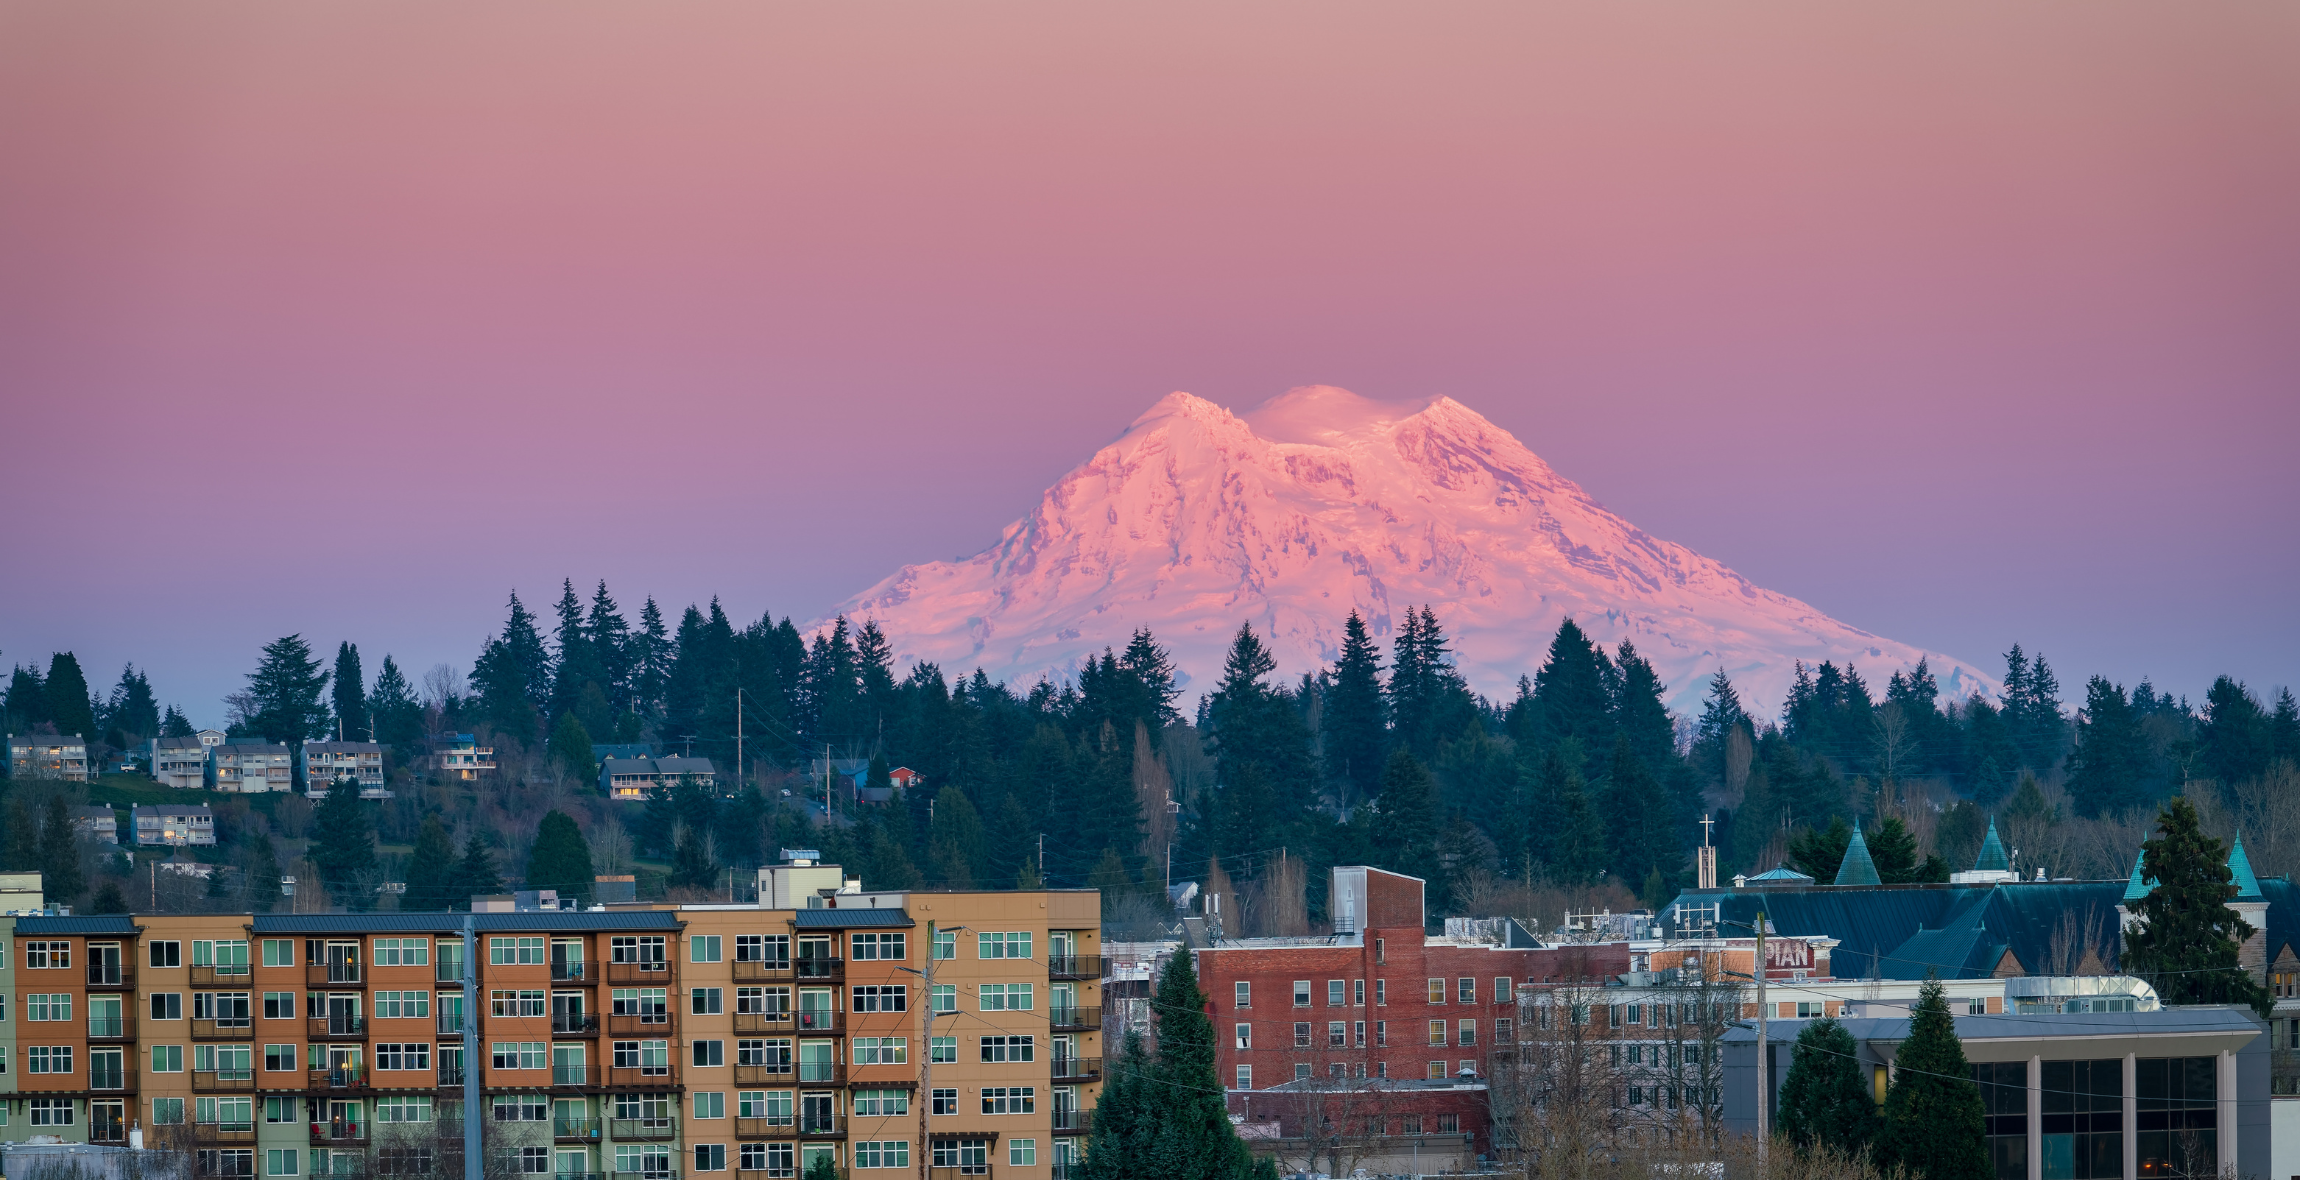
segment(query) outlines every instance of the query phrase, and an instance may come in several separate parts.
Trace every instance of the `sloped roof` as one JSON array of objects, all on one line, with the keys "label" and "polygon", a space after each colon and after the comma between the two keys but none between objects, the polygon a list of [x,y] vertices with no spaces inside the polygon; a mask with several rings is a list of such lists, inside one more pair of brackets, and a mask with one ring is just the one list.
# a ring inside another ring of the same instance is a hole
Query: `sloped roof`
[{"label": "sloped roof", "polygon": [[2127,885],[2121,899],[2126,902],[2134,901],[2147,896],[2154,883],[2152,879],[2144,880],[2143,873],[2144,851],[2136,854]]},{"label": "sloped roof", "polygon": [[1989,822],[1983,845],[1973,867],[1974,871],[2009,871],[2009,859],[1999,836],[1992,816]]},{"label": "sloped roof", "polygon": [[914,920],[901,908],[859,908],[817,909],[801,909],[794,911],[794,926],[801,928],[906,927],[915,926]]},{"label": "sloped roof", "polygon": [[1813,883],[1814,878],[1783,865],[1746,879],[1752,882],[1768,882]]},{"label": "sloped roof", "polygon": [[71,915],[67,916],[24,916],[16,919],[15,932],[19,935],[54,935],[79,934],[132,935],[138,931],[130,917],[125,915]]},{"label": "sloped roof", "polygon": [[[1762,910],[1781,936],[1820,935],[1839,940],[1832,954],[1833,970],[1842,978],[1922,979],[1932,969],[1945,978],[1987,977],[2007,950],[2033,971],[2052,962],[2052,935],[2064,914],[2090,915],[2107,942],[2102,955],[2114,969],[2116,909],[2121,886],[2114,881],[1961,885],[1920,884],[1867,887],[1809,886],[1685,891],[1674,904],[1687,907],[1716,907],[1720,920],[1747,924]],[[2300,941],[2300,927],[2289,933]]]},{"label": "sloped roof", "polygon": [[1861,829],[1856,825],[1834,882],[1837,886],[1875,886],[1883,883],[1868,850]]},{"label": "sloped roof", "polygon": [[2260,885],[2253,872],[2243,848],[2240,832],[2235,837],[2228,863],[2233,879],[2232,883],[2238,887],[2237,900],[2261,900],[2263,896]]}]

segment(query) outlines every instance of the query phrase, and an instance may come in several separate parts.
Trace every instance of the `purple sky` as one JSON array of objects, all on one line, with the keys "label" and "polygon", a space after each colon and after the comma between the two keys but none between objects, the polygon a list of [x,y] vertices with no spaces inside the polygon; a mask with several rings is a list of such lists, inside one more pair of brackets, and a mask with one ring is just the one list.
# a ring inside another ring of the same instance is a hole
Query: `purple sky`
[{"label": "purple sky", "polygon": [[541,609],[566,575],[675,607],[717,592],[736,615],[814,613],[907,562],[970,553],[1161,394],[1183,388],[1239,409],[1313,381],[1390,399],[1448,393],[1501,424],[1624,516],[1865,629],[1987,664],[2015,640],[2049,655],[2073,697],[2091,671],[2199,695],[2217,671],[2281,685],[2300,671],[2295,445],[2300,409],[2300,8],[2110,4],[1774,5],[1736,11],[1630,6],[1319,6],[373,5],[22,5],[0,9],[0,495],[0,666],[72,647],[103,687],[132,659],[203,724],[276,635],[467,668],[513,587]]}]

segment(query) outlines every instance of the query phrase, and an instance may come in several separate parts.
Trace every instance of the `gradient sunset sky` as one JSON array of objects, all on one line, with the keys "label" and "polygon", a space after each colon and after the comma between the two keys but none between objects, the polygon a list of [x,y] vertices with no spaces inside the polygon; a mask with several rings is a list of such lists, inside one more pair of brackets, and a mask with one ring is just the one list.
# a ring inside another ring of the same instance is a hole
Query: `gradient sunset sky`
[{"label": "gradient sunset sky", "polygon": [[1244,409],[1297,384],[1330,383],[1379,399],[1451,395],[1502,425],[1624,517],[1859,627],[1993,667],[2014,641],[2049,655],[2072,699],[2089,672],[2198,695],[2223,670],[2263,688],[2300,679],[2300,6],[2279,3],[1587,4],[88,3],[12,2],[0,23],[0,667],[73,648],[101,690],[132,660],[204,725],[276,635],[359,643],[369,663],[469,665],[513,589],[544,610],[565,576],[675,608],[719,594],[737,617],[817,613],[903,564],[979,551],[1050,483],[1170,389]]}]

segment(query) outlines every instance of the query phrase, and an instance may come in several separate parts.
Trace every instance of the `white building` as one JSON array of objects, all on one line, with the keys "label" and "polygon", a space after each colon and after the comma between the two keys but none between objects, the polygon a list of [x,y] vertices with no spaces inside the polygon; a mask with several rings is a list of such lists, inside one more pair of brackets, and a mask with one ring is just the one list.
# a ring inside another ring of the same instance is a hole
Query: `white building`
[{"label": "white building", "polygon": [[213,812],[205,805],[140,805],[132,809],[133,840],[138,846],[154,846],[214,845],[216,841]]},{"label": "white building", "polygon": [[83,736],[76,735],[9,735],[6,740],[8,757],[12,776],[19,779],[41,778],[80,782],[89,781],[89,770],[87,748]]},{"label": "white building", "polygon": [[82,806],[71,808],[70,815],[72,826],[76,832],[85,834],[97,842],[117,845],[119,841],[116,811],[109,806]]},{"label": "white building", "polygon": [[292,790],[293,768],[292,754],[288,746],[249,739],[237,739],[224,741],[211,749],[215,790],[229,793],[257,793]]},{"label": "white building", "polygon": [[182,789],[199,789],[205,787],[211,749],[225,741],[227,735],[222,731],[203,729],[189,737],[161,737],[152,739],[150,745],[150,767],[153,778],[165,786]]},{"label": "white building", "polygon": [[306,796],[313,799],[324,798],[338,777],[349,777],[357,783],[361,799],[381,799],[393,797],[386,788],[382,746],[373,742],[315,742],[304,743],[301,753]]}]

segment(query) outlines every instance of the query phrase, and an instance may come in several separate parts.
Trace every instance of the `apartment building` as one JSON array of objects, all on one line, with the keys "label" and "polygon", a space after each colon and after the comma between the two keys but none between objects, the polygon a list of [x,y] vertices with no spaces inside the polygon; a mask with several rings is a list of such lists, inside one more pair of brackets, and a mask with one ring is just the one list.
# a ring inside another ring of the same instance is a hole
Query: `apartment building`
[{"label": "apartment building", "polygon": [[292,755],[289,746],[248,739],[228,739],[209,750],[213,771],[213,790],[230,793],[260,793],[291,790],[293,775]]},{"label": "apartment building", "polygon": [[306,796],[315,800],[325,798],[337,778],[346,777],[355,780],[361,799],[387,799],[393,795],[385,786],[385,774],[382,745],[372,742],[316,742],[306,742],[300,751]]},{"label": "apartment building", "polygon": [[216,841],[213,811],[205,805],[160,805],[136,805],[131,812],[132,838],[138,846],[214,845]]},{"label": "apartment building", "polygon": [[118,845],[119,837],[116,811],[108,806],[92,805],[88,806],[75,806],[70,809],[70,818],[74,831],[87,836],[96,842]]},{"label": "apartment building", "polygon": [[601,792],[613,799],[643,800],[655,793],[673,786],[681,778],[690,776],[702,786],[709,787],[715,783],[715,767],[710,759],[677,756],[627,758],[612,757],[601,760],[600,781]]},{"label": "apartment building", "polygon": [[207,728],[187,737],[157,737],[151,740],[149,758],[152,777],[163,785],[181,789],[199,789],[205,787],[211,748],[225,742],[227,734]]},{"label": "apartment building", "polygon": [[89,781],[89,768],[86,744],[82,735],[11,735],[6,738],[7,752],[12,776],[19,779],[40,778],[80,782]]},{"label": "apartment building", "polygon": [[427,768],[443,781],[476,781],[482,772],[492,771],[497,768],[492,747],[479,747],[473,734],[434,735],[432,752],[425,758]]},{"label": "apartment building", "polygon": [[[862,1179],[914,1175],[922,1156],[935,1176],[1063,1177],[1081,1153],[1100,1079],[1098,895],[1090,891],[848,894],[798,911],[725,906],[503,912],[17,917],[6,921],[0,988],[17,995],[17,1017],[0,1025],[0,1141],[49,1134],[70,1142],[118,1143],[140,1122],[150,1144],[195,1152],[201,1176],[434,1176],[461,1169],[463,1118],[479,1118],[490,1170],[618,1180],[794,1179],[818,1156]],[[466,1079],[477,1079],[482,1110],[466,1111]],[[466,1055],[467,1018],[479,1049]]]}]

